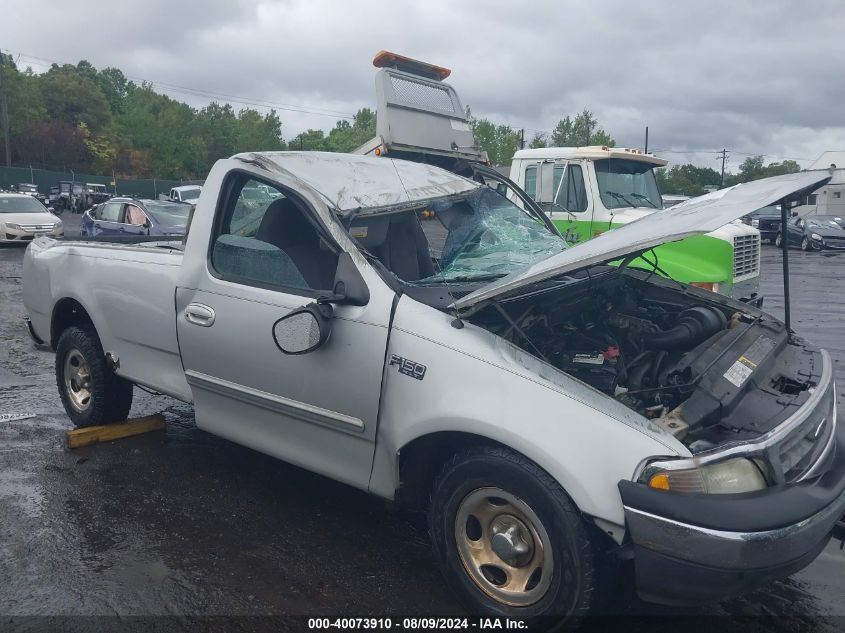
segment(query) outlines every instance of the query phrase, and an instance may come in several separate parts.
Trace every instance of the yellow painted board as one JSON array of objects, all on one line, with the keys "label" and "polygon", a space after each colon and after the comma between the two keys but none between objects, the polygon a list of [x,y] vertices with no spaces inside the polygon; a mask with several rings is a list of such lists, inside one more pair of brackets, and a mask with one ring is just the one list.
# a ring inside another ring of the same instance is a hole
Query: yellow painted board
[{"label": "yellow painted board", "polygon": [[124,423],[78,428],[66,432],[67,444],[68,448],[77,448],[97,443],[111,441],[158,430],[165,429],[165,418],[161,413],[131,420]]}]

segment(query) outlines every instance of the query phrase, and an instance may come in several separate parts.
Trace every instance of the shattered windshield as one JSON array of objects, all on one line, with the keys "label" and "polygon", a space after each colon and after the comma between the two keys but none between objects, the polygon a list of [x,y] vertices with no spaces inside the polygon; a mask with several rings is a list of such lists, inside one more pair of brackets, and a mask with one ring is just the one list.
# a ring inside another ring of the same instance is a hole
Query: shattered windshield
[{"label": "shattered windshield", "polygon": [[613,209],[626,207],[641,207],[655,209],[662,209],[662,201],[658,188],[652,164],[642,161],[611,158],[595,160],[595,170],[601,198],[606,209]]},{"label": "shattered windshield", "polygon": [[[435,247],[431,249],[436,266],[434,274],[416,280],[421,284],[433,284],[454,281],[467,281],[492,279],[509,274],[564,250],[567,244],[509,200],[488,187],[480,187],[467,195],[434,202],[426,206],[433,214],[445,235],[439,257]],[[436,234],[434,227],[424,228],[427,237]]]}]

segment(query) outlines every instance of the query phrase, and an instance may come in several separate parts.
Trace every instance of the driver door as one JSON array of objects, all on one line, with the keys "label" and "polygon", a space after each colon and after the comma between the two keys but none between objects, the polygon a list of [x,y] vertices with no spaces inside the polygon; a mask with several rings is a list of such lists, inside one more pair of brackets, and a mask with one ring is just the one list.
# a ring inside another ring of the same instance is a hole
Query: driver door
[{"label": "driver door", "polygon": [[[366,306],[335,305],[330,338],[321,348],[299,355],[284,354],[276,338],[274,325],[286,314],[333,292],[339,251],[314,212],[292,188],[259,180],[243,172],[234,172],[224,181],[213,227],[210,251],[201,266],[192,267],[194,278],[181,280],[176,295],[178,341],[186,375],[192,390],[198,427],[220,436],[366,490],[372,464],[393,293],[368,281],[371,297]],[[272,195],[260,198],[242,195],[244,190],[253,191],[260,183],[269,187]]]},{"label": "driver door", "polygon": [[569,244],[574,244],[587,240],[592,237],[592,211],[581,164],[571,161],[550,161],[539,164],[538,187],[538,201]]},{"label": "driver door", "polygon": [[797,216],[790,219],[787,225],[787,246],[800,246],[804,236],[804,222],[803,218]]}]

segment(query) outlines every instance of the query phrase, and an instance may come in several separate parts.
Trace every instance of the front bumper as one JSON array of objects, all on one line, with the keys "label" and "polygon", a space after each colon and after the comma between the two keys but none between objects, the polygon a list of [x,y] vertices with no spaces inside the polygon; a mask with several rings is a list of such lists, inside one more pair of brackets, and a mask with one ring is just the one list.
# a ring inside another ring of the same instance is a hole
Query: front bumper
[{"label": "front bumper", "polygon": [[814,240],[813,242],[818,248],[826,250],[831,250],[840,251],[845,250],[845,241],[835,240],[824,240],[820,243]]},{"label": "front bumper", "polygon": [[34,231],[30,231],[23,229],[12,229],[7,226],[0,232],[0,243],[25,243],[31,241],[37,237],[44,235],[48,237],[55,238],[64,236],[64,228],[45,231],[44,230]]},{"label": "front bumper", "polygon": [[719,600],[763,585],[796,572],[811,563],[828,543],[832,533],[842,534],[841,523],[845,514],[845,425],[839,424],[836,430],[834,453],[827,472],[813,480],[770,488],[759,492],[730,495],[686,495],[649,489],[643,484],[619,482],[628,530],[633,547],[637,590],[642,599],[669,604],[695,604],[705,600]]}]

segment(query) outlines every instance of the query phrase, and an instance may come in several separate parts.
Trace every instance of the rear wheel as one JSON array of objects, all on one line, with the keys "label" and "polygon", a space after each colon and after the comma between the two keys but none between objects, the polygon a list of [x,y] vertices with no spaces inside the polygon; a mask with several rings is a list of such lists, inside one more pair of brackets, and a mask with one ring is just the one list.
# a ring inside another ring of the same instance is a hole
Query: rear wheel
[{"label": "rear wheel", "polygon": [[69,327],[60,335],[56,348],[55,369],[59,393],[66,412],[76,427],[82,427],[126,421],[132,401],[133,384],[115,374],[108,366],[98,337],[92,328]]},{"label": "rear wheel", "polygon": [[584,523],[575,505],[556,482],[534,463],[509,449],[497,447],[477,447],[455,456],[446,466],[436,481],[429,512],[429,526],[435,554],[448,582],[475,614],[525,619],[578,617],[587,613],[593,589],[594,577],[593,549]]}]

